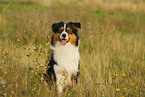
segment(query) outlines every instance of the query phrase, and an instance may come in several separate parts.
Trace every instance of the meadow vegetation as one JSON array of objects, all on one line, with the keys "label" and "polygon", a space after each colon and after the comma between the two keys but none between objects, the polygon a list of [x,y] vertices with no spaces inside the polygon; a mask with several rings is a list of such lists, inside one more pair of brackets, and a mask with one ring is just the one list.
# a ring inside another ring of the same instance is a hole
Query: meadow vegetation
[{"label": "meadow vegetation", "polygon": [[145,7],[144,9],[145,1],[143,0],[101,0],[69,0],[65,2],[62,0],[49,0],[49,2],[46,0],[12,0],[10,1],[6,0],[2,0],[0,3],[0,96],[9,97],[50,97],[57,96],[55,90],[55,86],[50,89],[46,82],[44,80],[42,74],[46,72],[47,64],[46,64],[50,58],[51,51],[50,46],[50,40],[53,33],[51,28],[52,24],[58,22],[62,21],[67,22],[80,22],[82,25],[81,30],[79,30],[80,44],[79,48],[80,54],[80,71],[81,73],[79,82],[79,86],[69,91],[65,91],[61,96],[72,97],[103,97],[101,96],[110,97],[143,97],[145,94],[145,80],[144,82],[145,74]]}]

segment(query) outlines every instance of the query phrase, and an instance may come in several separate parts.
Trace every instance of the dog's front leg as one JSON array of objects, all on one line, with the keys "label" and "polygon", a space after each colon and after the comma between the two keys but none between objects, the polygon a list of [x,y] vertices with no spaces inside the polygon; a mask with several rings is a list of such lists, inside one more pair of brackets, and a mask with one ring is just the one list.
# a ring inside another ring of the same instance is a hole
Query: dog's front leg
[{"label": "dog's front leg", "polygon": [[62,93],[64,88],[65,82],[65,76],[64,75],[60,73],[61,74],[57,74],[56,78],[57,77],[56,81],[57,80],[56,82],[57,86],[57,91],[58,93]]},{"label": "dog's front leg", "polygon": [[67,80],[66,71],[64,67],[57,65],[55,65],[54,68],[56,76],[56,80],[57,90],[58,93],[62,93],[64,88],[65,88],[65,80]]}]

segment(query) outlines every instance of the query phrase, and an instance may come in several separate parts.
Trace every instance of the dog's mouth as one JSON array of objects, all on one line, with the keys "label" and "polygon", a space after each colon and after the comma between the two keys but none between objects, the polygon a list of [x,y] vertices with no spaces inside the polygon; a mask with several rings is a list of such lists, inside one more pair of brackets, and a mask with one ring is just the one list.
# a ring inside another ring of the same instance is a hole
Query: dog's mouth
[{"label": "dog's mouth", "polygon": [[61,40],[61,45],[65,46],[69,41],[69,39],[61,39],[60,42]]}]

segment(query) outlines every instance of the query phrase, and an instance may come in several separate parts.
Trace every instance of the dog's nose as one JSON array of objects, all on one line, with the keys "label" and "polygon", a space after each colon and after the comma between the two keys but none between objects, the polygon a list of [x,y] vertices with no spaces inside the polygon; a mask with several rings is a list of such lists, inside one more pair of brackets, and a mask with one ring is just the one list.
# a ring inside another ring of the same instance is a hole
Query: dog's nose
[{"label": "dog's nose", "polygon": [[63,36],[65,39],[66,35],[67,34],[62,34],[62,38]]}]

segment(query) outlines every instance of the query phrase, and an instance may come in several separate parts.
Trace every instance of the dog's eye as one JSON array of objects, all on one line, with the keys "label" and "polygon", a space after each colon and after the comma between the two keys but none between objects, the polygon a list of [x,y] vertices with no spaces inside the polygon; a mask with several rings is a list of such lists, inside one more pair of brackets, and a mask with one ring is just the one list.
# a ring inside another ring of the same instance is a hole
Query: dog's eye
[{"label": "dog's eye", "polygon": [[71,29],[67,29],[67,30],[68,33],[72,33],[72,30]]},{"label": "dog's eye", "polygon": [[60,34],[63,30],[64,29],[58,29],[58,31]]}]

